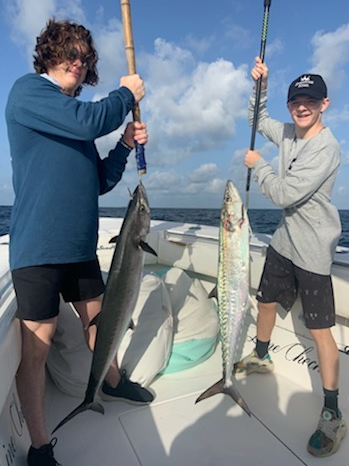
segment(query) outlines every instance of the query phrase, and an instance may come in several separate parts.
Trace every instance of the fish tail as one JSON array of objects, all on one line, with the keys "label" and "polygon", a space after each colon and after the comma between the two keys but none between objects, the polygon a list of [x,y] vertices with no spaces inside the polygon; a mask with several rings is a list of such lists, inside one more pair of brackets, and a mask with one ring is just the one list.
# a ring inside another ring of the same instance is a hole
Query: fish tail
[{"label": "fish tail", "polygon": [[219,393],[224,393],[224,383],[223,379],[221,379],[206,390],[196,399],[195,403],[197,403],[205,399],[215,395]]},{"label": "fish tail", "polygon": [[103,406],[99,403],[95,401],[90,402],[86,402],[86,400],[82,403],[67,416],[58,424],[52,432],[52,434],[55,432],[66,423],[77,415],[87,410],[92,410],[99,413],[104,414],[104,410]]},{"label": "fish tail", "polygon": [[246,403],[238,391],[233,384],[226,385],[224,381],[225,380],[221,379],[210,387],[205,391],[196,399],[195,404],[203,400],[219,393],[226,394],[230,396],[250,417],[252,414]]},{"label": "fish tail", "polygon": [[226,386],[223,389],[223,393],[227,394],[250,416],[252,414],[247,404],[236,388],[235,388],[233,384],[232,385]]}]

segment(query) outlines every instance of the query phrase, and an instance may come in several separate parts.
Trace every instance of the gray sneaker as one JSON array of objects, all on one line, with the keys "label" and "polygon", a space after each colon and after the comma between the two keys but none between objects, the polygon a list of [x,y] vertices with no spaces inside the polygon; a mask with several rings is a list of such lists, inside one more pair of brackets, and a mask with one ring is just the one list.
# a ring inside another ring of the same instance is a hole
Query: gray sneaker
[{"label": "gray sneaker", "polygon": [[251,354],[250,354],[234,365],[234,373],[236,377],[248,375],[252,373],[260,373],[264,374],[272,372],[274,369],[274,364],[268,353],[263,359],[259,358],[256,351],[254,349]]},{"label": "gray sneaker", "polygon": [[327,408],[323,408],[317,428],[310,438],[307,447],[308,452],[317,457],[327,457],[335,453],[339,448],[341,442],[346,435],[347,429],[345,421],[341,414],[339,418],[335,417],[335,412]]}]

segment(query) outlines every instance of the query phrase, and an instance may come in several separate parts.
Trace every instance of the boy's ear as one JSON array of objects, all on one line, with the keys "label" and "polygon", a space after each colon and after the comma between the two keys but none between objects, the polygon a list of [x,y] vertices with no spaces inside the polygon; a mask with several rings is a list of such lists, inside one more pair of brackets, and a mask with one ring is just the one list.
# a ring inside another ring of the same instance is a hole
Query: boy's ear
[{"label": "boy's ear", "polygon": [[330,103],[330,99],[328,97],[324,99],[322,104],[321,113],[325,111],[328,107]]}]

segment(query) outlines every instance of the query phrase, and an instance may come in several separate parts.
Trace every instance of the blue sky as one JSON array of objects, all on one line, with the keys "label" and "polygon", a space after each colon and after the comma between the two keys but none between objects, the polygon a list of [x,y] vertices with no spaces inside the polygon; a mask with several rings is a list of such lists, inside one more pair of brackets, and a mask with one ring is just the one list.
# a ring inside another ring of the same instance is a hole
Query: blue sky
[{"label": "blue sky", "polygon": [[[250,144],[251,130],[247,123],[247,101],[253,86],[249,72],[260,49],[264,4],[263,0],[219,0],[212,2],[197,0],[131,0],[131,7],[137,70],[145,82],[147,94],[140,104],[142,119],[148,123],[149,142],[146,148],[147,174],[142,177],[152,207],[220,207],[227,178],[234,180],[244,199],[247,170],[243,163],[244,153]],[[269,86],[269,112],[273,118],[290,121],[286,105],[286,96],[289,83],[302,73],[313,72],[322,74],[328,85],[331,105],[324,115],[324,123],[330,127],[342,146],[342,162],[332,200],[339,209],[349,209],[349,7],[346,0],[321,1],[317,0],[272,0],[265,58],[270,71]],[[14,81],[22,75],[32,71],[32,55],[36,38],[50,17],[67,18],[82,23],[92,31],[100,57],[100,83],[97,87],[83,90],[82,100],[97,100],[119,85],[120,76],[127,74],[119,0],[1,0],[0,41],[2,64],[0,99],[0,205],[11,205],[14,199],[11,183],[11,166],[4,114],[8,93]],[[139,181],[132,153],[122,181],[112,192],[100,198],[100,206],[125,206],[128,201],[128,186],[132,191]],[[277,167],[277,149],[258,135],[255,146],[273,166]],[[259,193],[258,186],[252,181],[249,198],[249,208],[262,208],[271,206]],[[103,158],[122,133],[121,129],[96,142]]]}]

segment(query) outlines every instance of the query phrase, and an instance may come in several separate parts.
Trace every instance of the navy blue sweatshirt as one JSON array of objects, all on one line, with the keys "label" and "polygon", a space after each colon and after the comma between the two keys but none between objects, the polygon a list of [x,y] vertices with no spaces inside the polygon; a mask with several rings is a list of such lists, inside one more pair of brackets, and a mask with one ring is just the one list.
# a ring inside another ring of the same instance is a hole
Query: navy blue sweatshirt
[{"label": "navy blue sweatshirt", "polygon": [[94,140],[113,131],[122,124],[127,114],[134,107],[134,97],[131,91],[125,87],[113,91],[105,98],[97,102],[83,102],[64,94],[56,84],[37,74],[27,74],[16,81],[10,92],[6,109],[6,117],[12,162],[15,199],[12,211],[10,230],[10,265],[12,270],[29,266],[69,263],[92,260],[96,257],[96,248],[98,237],[98,196],[111,190],[121,178],[130,151],[119,144],[102,160],[97,151]]}]

